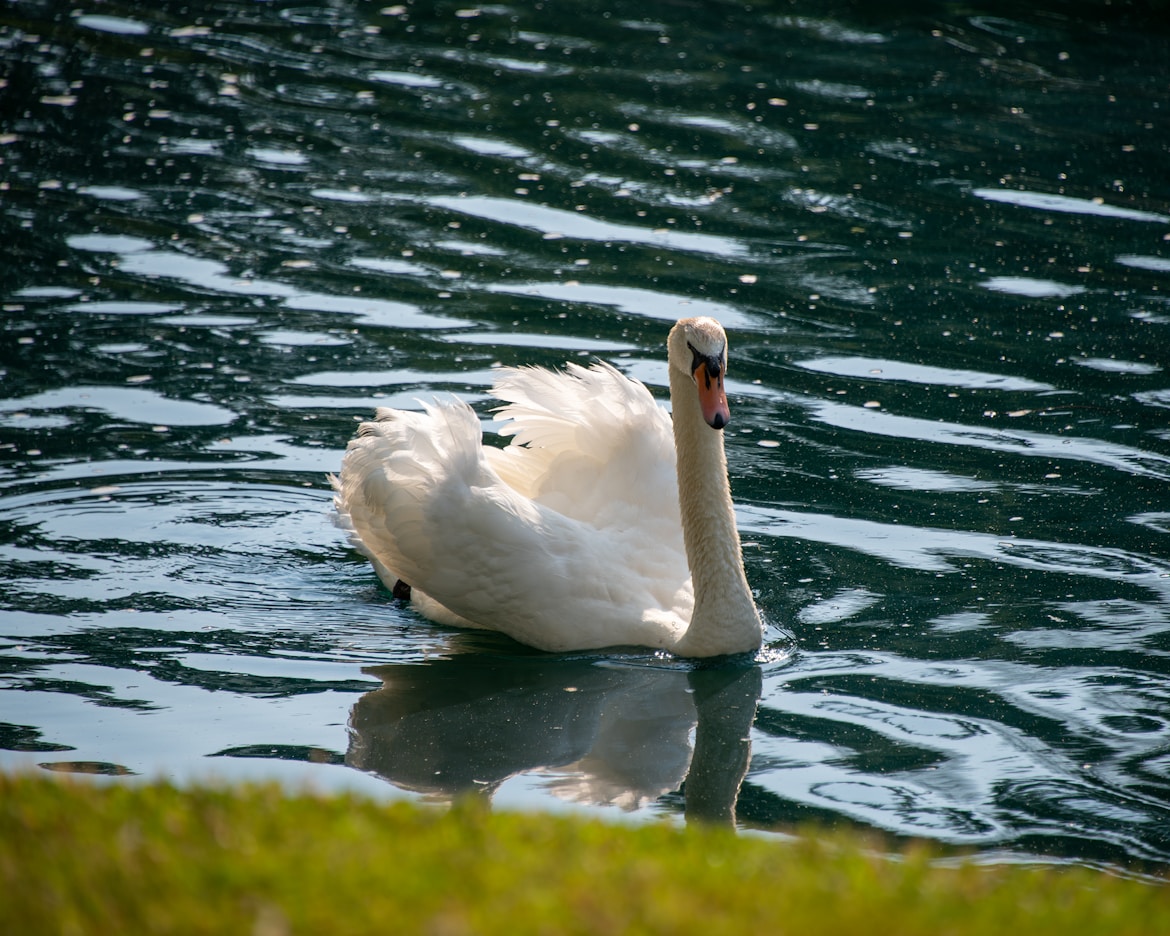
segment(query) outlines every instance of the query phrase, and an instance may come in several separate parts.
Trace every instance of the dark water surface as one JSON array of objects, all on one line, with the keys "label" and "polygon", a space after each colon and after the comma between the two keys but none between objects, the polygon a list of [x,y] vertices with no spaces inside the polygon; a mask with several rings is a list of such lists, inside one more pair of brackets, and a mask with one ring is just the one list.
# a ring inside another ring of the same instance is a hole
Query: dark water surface
[{"label": "dark water surface", "polygon": [[[474,788],[500,806],[616,815],[731,814],[743,827],[781,829],[808,818],[927,838],[985,852],[1157,869],[1170,860],[1170,65],[1164,14],[1117,2],[855,4],[672,2],[539,4],[183,3],[18,2],[0,9],[0,767],[191,779],[260,777],[439,799]],[[489,421],[493,366],[606,357],[665,396],[664,336],[677,316],[716,314],[732,334],[730,461],[750,579],[771,626],[759,663],[702,668],[645,653],[538,655],[494,636],[452,633],[422,621],[389,597],[331,524],[326,480],[360,416],[452,390],[472,400]]]}]

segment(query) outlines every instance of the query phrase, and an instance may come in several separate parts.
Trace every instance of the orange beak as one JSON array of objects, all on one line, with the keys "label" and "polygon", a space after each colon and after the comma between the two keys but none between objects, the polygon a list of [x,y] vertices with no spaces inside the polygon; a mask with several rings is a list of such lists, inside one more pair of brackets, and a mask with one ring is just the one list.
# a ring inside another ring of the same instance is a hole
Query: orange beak
[{"label": "orange beak", "polygon": [[713,368],[706,360],[701,360],[693,371],[693,377],[697,385],[701,410],[704,420],[713,428],[721,430],[729,423],[730,413],[724,389],[722,369],[716,363]]}]

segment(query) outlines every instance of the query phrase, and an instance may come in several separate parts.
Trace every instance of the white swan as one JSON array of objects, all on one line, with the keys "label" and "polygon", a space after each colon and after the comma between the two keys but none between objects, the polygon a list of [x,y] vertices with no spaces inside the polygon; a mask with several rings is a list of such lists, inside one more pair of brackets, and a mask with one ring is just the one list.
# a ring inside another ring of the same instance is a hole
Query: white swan
[{"label": "white swan", "polygon": [[465,402],[426,405],[424,414],[381,408],[348,445],[339,477],[331,477],[339,520],[387,586],[410,598],[421,614],[441,624],[497,630],[538,649],[561,651],[637,645],[697,657],[746,652],[760,647],[763,629],[746,580],[729,488],[722,430],[730,417],[723,386],[727,358],[725,330],[710,317],[679,320],[667,337],[672,418],[655,401],[645,386],[603,363],[556,372],[538,368],[506,369],[495,384],[508,447],[484,447],[479,419]]}]

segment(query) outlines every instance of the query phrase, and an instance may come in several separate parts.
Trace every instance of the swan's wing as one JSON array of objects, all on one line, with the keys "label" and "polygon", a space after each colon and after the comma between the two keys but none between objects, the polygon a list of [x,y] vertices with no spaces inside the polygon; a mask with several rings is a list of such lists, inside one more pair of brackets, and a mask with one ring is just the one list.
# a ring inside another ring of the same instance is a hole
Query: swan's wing
[{"label": "swan's wing", "polygon": [[[339,479],[334,479],[337,509],[387,585],[400,578],[425,597],[419,608],[435,619],[499,630],[535,647],[559,650],[627,644],[671,646],[689,616],[691,595],[684,554],[667,546],[678,516],[647,515],[621,528],[600,529],[529,499],[502,481],[489,464],[477,416],[465,403],[428,406],[424,414],[379,409],[377,421],[363,424],[347,450]],[[427,600],[437,603],[447,614],[434,613]]]},{"label": "swan's wing", "polygon": [[600,527],[644,524],[648,517],[673,518],[677,533],[662,546],[682,550],[673,433],[669,417],[642,383],[629,379],[607,363],[598,363],[586,368],[571,363],[563,373],[539,368],[506,369],[494,385],[494,395],[508,403],[498,411],[504,423],[501,433],[512,436],[512,444],[487,456],[496,472],[520,493],[563,514]]}]

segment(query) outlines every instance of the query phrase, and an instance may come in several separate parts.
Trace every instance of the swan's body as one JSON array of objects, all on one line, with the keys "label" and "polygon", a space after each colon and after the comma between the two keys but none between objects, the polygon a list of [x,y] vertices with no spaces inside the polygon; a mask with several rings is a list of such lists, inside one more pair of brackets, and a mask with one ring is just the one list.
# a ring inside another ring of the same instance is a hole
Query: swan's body
[{"label": "swan's body", "polygon": [[562,651],[629,645],[662,648],[687,657],[747,652],[760,647],[762,627],[745,578],[731,499],[721,430],[729,416],[723,389],[727,337],[714,319],[680,320],[667,339],[673,421],[644,386],[603,363],[559,373],[537,368],[506,369],[494,387],[511,444],[502,449],[484,446],[478,416],[463,402],[429,405],[423,414],[382,408],[348,445],[334,499],[341,521],[388,588],[409,584],[412,603],[422,614],[442,624],[498,630],[523,643],[545,650]]}]

